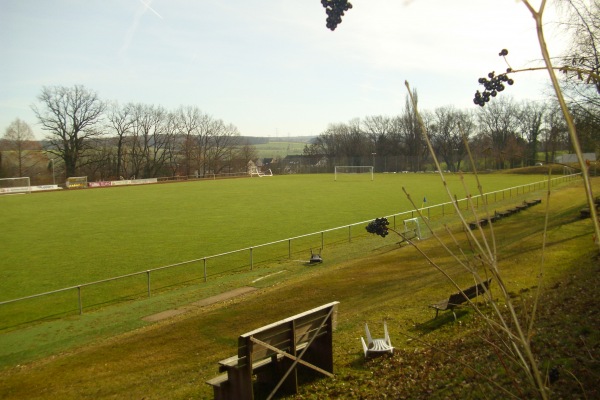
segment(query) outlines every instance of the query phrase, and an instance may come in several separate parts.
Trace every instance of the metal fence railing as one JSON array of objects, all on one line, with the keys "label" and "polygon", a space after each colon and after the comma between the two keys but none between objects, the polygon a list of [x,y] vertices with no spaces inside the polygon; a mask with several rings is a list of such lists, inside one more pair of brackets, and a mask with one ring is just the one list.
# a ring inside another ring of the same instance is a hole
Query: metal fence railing
[{"label": "metal fence railing", "polygon": [[[369,221],[362,221],[351,224],[244,248],[169,265],[87,283],[0,302],[0,321],[6,321],[11,326],[59,315],[78,313],[82,314],[86,307],[95,307],[104,304],[144,297],[151,297],[153,292],[171,287],[180,286],[201,280],[206,282],[210,279],[226,273],[244,270],[252,270],[257,264],[289,258],[313,248],[324,248],[335,243],[348,242],[369,235],[364,228]],[[475,207],[485,204],[491,204],[548,188],[546,180],[469,197]],[[469,198],[463,198],[448,202],[420,208],[420,214],[430,219],[455,214],[457,208],[461,210],[469,210]],[[393,229],[397,229],[403,220],[418,217],[418,211],[412,210],[387,216]],[[550,180],[552,186],[578,179],[580,174],[559,176]],[[30,301],[28,307],[22,304]],[[6,328],[2,322],[0,329]]]}]

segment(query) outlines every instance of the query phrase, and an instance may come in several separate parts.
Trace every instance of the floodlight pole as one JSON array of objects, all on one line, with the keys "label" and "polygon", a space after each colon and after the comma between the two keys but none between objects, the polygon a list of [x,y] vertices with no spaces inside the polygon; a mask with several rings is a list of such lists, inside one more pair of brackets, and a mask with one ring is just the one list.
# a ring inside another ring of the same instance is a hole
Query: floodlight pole
[{"label": "floodlight pole", "polygon": [[55,182],[55,178],[54,163],[54,159],[51,159],[52,170],[53,180],[53,185],[57,184]]}]

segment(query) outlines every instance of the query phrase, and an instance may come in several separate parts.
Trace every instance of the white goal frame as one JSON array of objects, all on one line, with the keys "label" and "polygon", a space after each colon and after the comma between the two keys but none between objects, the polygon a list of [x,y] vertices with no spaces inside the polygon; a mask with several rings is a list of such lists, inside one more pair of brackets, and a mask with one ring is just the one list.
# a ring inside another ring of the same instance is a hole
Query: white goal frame
[{"label": "white goal frame", "polygon": [[421,233],[420,226],[418,218],[414,217],[416,218],[413,218],[407,219],[403,221],[404,229],[404,234],[410,234],[414,233],[414,237],[420,240],[422,238]]},{"label": "white goal frame", "polygon": [[334,166],[334,181],[337,181],[338,174],[353,174],[370,173],[371,181],[375,180],[374,179],[374,166]]},{"label": "white goal frame", "polygon": [[77,177],[68,177],[65,183],[66,188],[69,189],[74,189],[87,188],[87,176],[81,176]]},{"label": "white goal frame", "polygon": [[30,194],[32,190],[29,177],[18,177],[16,178],[0,178],[0,194],[23,193]]}]

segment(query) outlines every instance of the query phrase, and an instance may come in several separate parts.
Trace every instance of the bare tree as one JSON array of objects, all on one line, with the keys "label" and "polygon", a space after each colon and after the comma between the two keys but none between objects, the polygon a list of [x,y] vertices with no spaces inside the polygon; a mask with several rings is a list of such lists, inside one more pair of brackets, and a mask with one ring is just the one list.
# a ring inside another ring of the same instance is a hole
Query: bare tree
[{"label": "bare tree", "polygon": [[198,161],[200,157],[200,149],[198,137],[201,131],[201,127],[204,117],[203,113],[196,107],[189,106],[185,107],[182,106],[174,112],[178,141],[179,153],[181,166],[185,175],[192,175],[192,172],[198,171]]},{"label": "bare tree", "polygon": [[495,157],[497,169],[504,169],[507,158],[507,146],[509,142],[514,139],[518,130],[518,112],[513,100],[511,98],[501,97],[490,103],[485,107],[479,109],[478,117],[480,130],[491,139],[492,155]]},{"label": "bare tree", "polygon": [[213,138],[218,134],[222,121],[214,120],[210,115],[201,115],[200,123],[196,137],[197,146],[198,146],[196,165],[199,172],[203,177],[212,169],[211,161],[213,158],[212,148],[214,143]]},{"label": "bare tree", "polygon": [[[368,136],[372,143],[371,152],[376,154],[377,156],[376,160],[385,160],[385,157],[396,155],[394,152],[394,147],[390,145],[389,137],[394,131],[393,119],[386,116],[379,115],[377,116],[368,116],[362,120],[362,131]],[[378,168],[374,165],[376,171],[382,170],[382,167]]]},{"label": "bare tree", "polygon": [[527,151],[525,156],[527,165],[534,165],[537,160],[537,155],[540,136],[542,132],[547,105],[539,102],[528,101],[521,104],[518,121],[522,134],[527,141]]},{"label": "bare tree", "polygon": [[132,135],[129,141],[129,146],[131,165],[131,175],[138,177],[157,177],[160,172],[165,172],[169,167],[166,162],[170,159],[172,148],[175,143],[175,132],[174,125],[171,120],[172,116],[163,107],[151,105],[137,104],[133,107],[133,118]]},{"label": "bare tree", "polygon": [[1,141],[1,149],[5,152],[4,163],[14,165],[14,168],[9,171],[11,175],[15,175],[20,177],[27,176],[28,170],[36,164],[38,159],[32,151],[41,150],[40,144],[36,141],[33,133],[29,125],[25,122],[17,118],[7,127]]},{"label": "bare tree", "polygon": [[553,162],[558,151],[566,148],[566,144],[568,141],[568,130],[563,116],[557,106],[551,108],[545,116],[545,128],[542,132],[543,148],[545,155],[545,163]]},{"label": "bare tree", "polygon": [[213,123],[212,136],[210,142],[210,146],[207,152],[208,160],[208,166],[213,173],[217,174],[223,172],[225,168],[229,167],[233,157],[232,151],[239,145],[239,132],[235,126],[231,124],[226,124],[221,120],[215,120]]},{"label": "bare tree", "polygon": [[238,149],[237,154],[238,158],[240,159],[244,166],[250,161],[258,158],[258,152],[255,146],[253,145],[246,139],[242,143]]},{"label": "bare tree", "polygon": [[122,107],[115,102],[108,107],[107,117],[109,129],[115,134],[114,141],[116,148],[116,153],[113,174],[116,177],[126,175],[123,164],[124,154],[124,147],[127,136],[131,134],[131,131],[134,124],[133,115],[134,104],[128,104]]},{"label": "bare tree", "polygon": [[44,130],[48,132],[49,152],[61,158],[64,162],[67,176],[75,176],[80,163],[85,152],[89,150],[91,142],[87,140],[102,134],[97,128],[105,108],[105,104],[99,98],[96,93],[80,85],[71,87],[58,86],[52,87],[44,87],[38,99],[42,104],[40,108],[33,104],[32,109]]},{"label": "bare tree", "polygon": [[465,153],[460,125],[462,118],[461,113],[451,106],[441,107],[434,110],[433,120],[430,126],[430,134],[432,142],[437,155],[443,159],[448,169],[454,172],[459,171],[461,161]]},{"label": "bare tree", "polygon": [[[428,155],[427,148],[421,134],[416,115],[410,101],[409,97],[407,96],[404,110],[399,119],[400,124],[399,124],[401,140],[403,140],[407,157],[408,155],[409,170],[414,171],[419,171],[423,169],[423,163]],[[418,103],[418,96],[417,91],[415,88],[412,93],[416,103]],[[427,115],[423,112],[424,121],[427,125]]]},{"label": "bare tree", "polygon": [[[596,0],[565,0],[560,2],[566,18],[561,25],[570,39],[570,44],[560,58],[564,65],[568,65],[583,70],[592,72],[596,74],[600,73],[600,2]],[[565,68],[564,73],[567,85],[562,89],[580,100],[593,103],[595,108],[599,105],[600,97],[600,81],[588,78],[575,70],[570,71]]]}]

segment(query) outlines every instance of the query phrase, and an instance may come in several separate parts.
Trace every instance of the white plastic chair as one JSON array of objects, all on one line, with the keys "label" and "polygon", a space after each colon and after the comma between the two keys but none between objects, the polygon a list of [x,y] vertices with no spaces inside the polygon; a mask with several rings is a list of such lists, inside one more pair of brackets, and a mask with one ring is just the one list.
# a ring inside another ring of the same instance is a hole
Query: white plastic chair
[{"label": "white plastic chair", "polygon": [[365,323],[365,328],[367,339],[367,343],[362,336],[361,338],[364,354],[366,358],[371,357],[379,356],[386,353],[393,354],[394,347],[392,346],[387,327],[386,321],[384,321],[384,338],[372,339],[367,323]]}]

